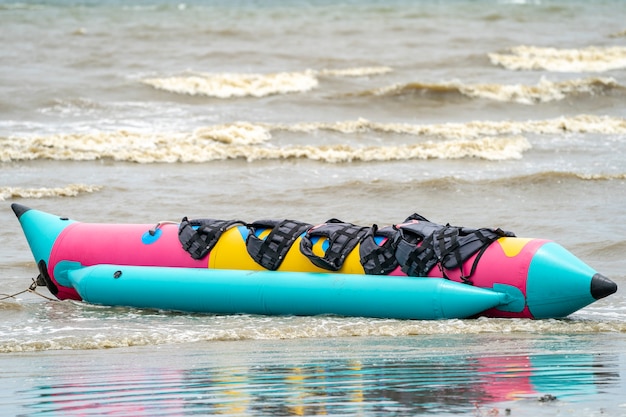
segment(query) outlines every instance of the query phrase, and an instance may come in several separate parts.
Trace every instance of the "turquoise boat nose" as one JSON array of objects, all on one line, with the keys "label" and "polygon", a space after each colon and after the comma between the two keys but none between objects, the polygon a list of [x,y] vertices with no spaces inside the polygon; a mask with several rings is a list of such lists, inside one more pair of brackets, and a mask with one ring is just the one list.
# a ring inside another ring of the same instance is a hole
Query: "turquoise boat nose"
[{"label": "turquoise boat nose", "polygon": [[11,207],[18,219],[21,225],[36,262],[43,261],[48,264],[51,251],[55,241],[62,231],[73,221],[66,218],[57,216],[14,203]]},{"label": "turquoise boat nose", "polygon": [[561,246],[553,242],[548,242],[538,249],[530,262],[527,281],[527,306],[535,319],[564,317],[592,303],[617,291],[617,284],[599,273]]}]

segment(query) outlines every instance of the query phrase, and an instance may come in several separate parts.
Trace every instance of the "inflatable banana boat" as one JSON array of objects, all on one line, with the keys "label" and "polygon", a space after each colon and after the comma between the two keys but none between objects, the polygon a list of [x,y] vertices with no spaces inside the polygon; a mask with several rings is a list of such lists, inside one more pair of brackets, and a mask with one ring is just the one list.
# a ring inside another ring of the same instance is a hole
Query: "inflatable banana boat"
[{"label": "inflatable banana boat", "polygon": [[617,291],[617,285],[556,243],[548,240],[519,238],[510,232],[488,228],[475,229],[436,224],[415,213],[399,224],[382,228],[360,226],[332,219],[319,226],[287,219],[258,221],[250,223],[234,220],[199,219],[149,224],[112,224],[82,223],[13,203],[12,208],[19,220],[39,270],[38,282],[60,299],[70,299],[105,305],[223,314],[304,315],[334,314],[339,315],[407,319],[438,319],[475,317],[546,318],[564,317]]}]

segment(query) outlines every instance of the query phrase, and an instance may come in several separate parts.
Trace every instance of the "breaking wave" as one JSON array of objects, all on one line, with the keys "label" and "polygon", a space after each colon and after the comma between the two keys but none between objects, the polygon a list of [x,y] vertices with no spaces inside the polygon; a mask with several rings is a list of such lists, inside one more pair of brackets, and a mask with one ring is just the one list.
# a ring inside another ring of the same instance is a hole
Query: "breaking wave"
[{"label": "breaking wave", "polygon": [[617,89],[625,90],[614,78],[586,78],[555,82],[542,78],[536,86],[517,84],[513,85],[491,84],[465,84],[460,81],[455,81],[436,83],[417,83],[399,84],[364,92],[359,95],[386,96],[403,96],[417,93],[437,95],[448,94],[459,94],[471,98],[477,98],[505,102],[509,102],[525,104],[535,104],[562,100],[571,94],[598,94]]},{"label": "breaking wave", "polygon": [[545,70],[555,72],[602,72],[626,68],[626,47],[617,46],[609,47],[601,47],[593,46],[577,49],[562,49],[546,47],[526,46],[522,45],[511,48],[508,53],[490,53],[488,56],[492,64],[501,66],[510,70]]},{"label": "breaking wave", "polygon": [[[241,122],[203,127],[191,132],[133,132],[125,130],[19,137],[0,137],[0,158],[2,162],[45,159],[78,161],[104,159],[144,163],[167,162],[204,162],[229,159],[262,160],[299,158],[334,163],[357,161],[394,161],[398,160],[479,158],[487,160],[519,159],[531,146],[523,134],[554,134],[573,133],[626,134],[626,119],[606,116],[580,115],[545,120],[517,121],[476,121],[465,123],[428,124],[382,123],[362,119],[327,123],[322,122],[286,124],[254,123]],[[313,133],[321,129],[348,135],[363,132],[387,133],[417,136],[420,140],[409,144],[387,145],[374,145],[343,143],[324,145],[280,145],[272,142],[272,132]]]},{"label": "breaking wave", "polygon": [[7,161],[44,159],[61,160],[86,160],[109,159],[120,161],[144,163],[167,162],[193,162],[197,163],[229,159],[244,159],[248,161],[279,159],[307,159],[332,163],[359,161],[365,162],[422,159],[453,159],[473,157],[491,160],[520,159],[524,151],[530,149],[530,143],[524,138],[519,136],[498,138],[490,137],[475,139],[460,139],[445,141],[431,141],[410,145],[386,146],[352,146],[343,144],[320,146],[288,146],[278,147],[249,144],[230,144],[203,138],[194,134],[145,134],[119,131],[26,138],[12,141],[13,149],[3,149],[2,160]]},{"label": "breaking wave", "polygon": [[35,199],[51,197],[74,197],[84,193],[92,193],[100,190],[104,187],[91,185],[77,184],[71,184],[64,187],[56,187],[50,188],[46,187],[36,188],[12,187],[0,187],[0,201],[21,198],[28,198]]},{"label": "breaking wave", "polygon": [[473,121],[465,123],[423,124],[395,123],[384,123],[374,122],[364,119],[330,123],[307,123],[264,125],[273,130],[283,130],[302,133],[309,133],[319,130],[326,130],[349,134],[370,131],[385,133],[396,133],[420,136],[431,136],[450,139],[469,138],[476,138],[484,136],[535,134],[585,133],[608,134],[626,134],[626,119],[618,117],[587,115],[572,116],[541,120],[517,121]]},{"label": "breaking wave", "polygon": [[319,83],[319,77],[356,77],[382,74],[392,71],[390,67],[363,67],[359,68],[310,70],[298,72],[281,72],[265,74],[251,73],[191,73],[178,76],[159,78],[144,78],[141,82],[157,89],[179,94],[196,95],[201,95],[219,98],[254,97],[263,97],[271,95],[299,93],[307,92],[317,87]]}]

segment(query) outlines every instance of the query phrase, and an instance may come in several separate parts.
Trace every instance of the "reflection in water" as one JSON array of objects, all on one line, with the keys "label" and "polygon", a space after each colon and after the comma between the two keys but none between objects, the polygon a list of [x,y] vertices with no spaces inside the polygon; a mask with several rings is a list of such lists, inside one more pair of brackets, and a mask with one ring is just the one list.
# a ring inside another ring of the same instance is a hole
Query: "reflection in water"
[{"label": "reflection in water", "polygon": [[[138,416],[212,414],[235,415],[360,415],[374,416],[475,412],[482,407],[493,407],[496,403],[521,401],[554,395],[559,401],[577,401],[599,393],[606,387],[625,385],[620,379],[618,356],[606,353],[521,353],[489,356],[473,353],[410,355],[403,356],[396,353],[392,358],[374,354],[358,355],[360,359],[332,358],[291,359],[293,363],[266,362],[237,364],[210,361],[185,363],[151,363],[137,368],[131,363],[106,367],[98,366],[94,372],[79,374],[83,369],[67,370],[57,376],[40,379],[38,384],[20,394],[31,398],[26,415],[53,415],[76,416],[101,415],[127,415]],[[131,359],[136,354],[124,356]]]}]

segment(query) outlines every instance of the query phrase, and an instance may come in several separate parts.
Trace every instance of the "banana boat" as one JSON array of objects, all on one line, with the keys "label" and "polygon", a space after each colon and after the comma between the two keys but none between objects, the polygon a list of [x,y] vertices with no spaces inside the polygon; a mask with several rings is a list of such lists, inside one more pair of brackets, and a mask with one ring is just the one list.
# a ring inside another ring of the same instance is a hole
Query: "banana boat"
[{"label": "banana boat", "polygon": [[319,226],[287,219],[262,220],[250,223],[236,220],[199,219],[145,224],[109,224],[80,222],[13,203],[12,208],[18,218],[39,270],[38,281],[60,300],[69,299],[104,305],[221,314],[306,315],[326,314],[403,319],[438,319],[488,317],[542,319],[565,317],[586,306],[617,291],[617,285],[558,244],[547,239],[519,238],[510,232],[488,228],[475,229],[436,224],[415,213],[399,224],[380,228],[376,225],[364,227],[332,219]]}]

